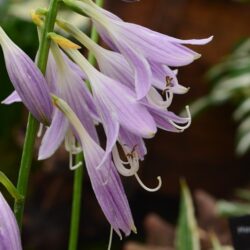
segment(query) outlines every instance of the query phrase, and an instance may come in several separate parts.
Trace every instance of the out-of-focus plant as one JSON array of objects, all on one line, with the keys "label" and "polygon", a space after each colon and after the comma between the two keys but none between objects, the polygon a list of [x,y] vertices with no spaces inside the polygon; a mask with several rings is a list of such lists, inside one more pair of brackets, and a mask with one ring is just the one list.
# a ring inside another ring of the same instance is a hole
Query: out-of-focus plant
[{"label": "out-of-focus plant", "polygon": [[217,209],[218,213],[222,216],[229,217],[235,217],[242,216],[250,214],[250,191],[248,190],[242,189],[238,189],[240,190],[236,190],[235,195],[239,198],[243,200],[245,202],[231,202],[223,200],[218,201],[217,204]]},{"label": "out-of-focus plant", "polygon": [[[181,182],[181,195],[180,208],[177,228],[176,245],[176,250],[201,250],[200,238],[200,234],[201,230],[198,227],[195,215],[195,211],[190,191],[185,181],[183,179]],[[232,250],[232,246],[222,246],[218,239],[216,235],[212,232],[210,234],[212,249],[215,250]]]},{"label": "out-of-focus plant", "polygon": [[176,245],[176,249],[181,250],[199,250],[200,248],[199,236],[198,229],[195,217],[193,204],[191,195],[187,185],[185,181],[181,180],[181,196],[180,209],[178,223],[177,232]]},{"label": "out-of-focus plant", "polygon": [[223,61],[212,68],[207,74],[207,78],[212,86],[210,93],[196,101],[191,105],[191,111],[194,117],[207,108],[213,106],[218,106],[227,103],[233,104],[236,108],[232,118],[238,123],[236,152],[239,156],[245,154],[250,148],[250,39],[246,39],[239,44],[232,52],[231,54],[225,57]]}]

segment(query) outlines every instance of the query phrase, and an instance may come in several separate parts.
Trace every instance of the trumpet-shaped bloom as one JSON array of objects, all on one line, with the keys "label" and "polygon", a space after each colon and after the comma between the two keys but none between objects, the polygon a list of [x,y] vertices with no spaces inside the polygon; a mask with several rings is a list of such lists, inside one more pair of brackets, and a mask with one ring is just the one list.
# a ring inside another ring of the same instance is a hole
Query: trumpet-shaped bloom
[{"label": "trumpet-shaped bloom", "polygon": [[103,164],[102,168],[97,168],[98,164],[103,158],[105,153],[103,149],[94,141],[73,111],[66,102],[54,96],[53,98],[56,106],[64,113],[73,127],[77,134],[83,150],[86,163],[87,170],[90,177],[91,183],[97,199],[107,219],[111,225],[114,230],[121,236],[120,230],[124,232],[126,236],[130,234],[131,230],[136,231],[131,213],[127,199],[119,176],[114,165],[111,160],[111,157],[106,158]]},{"label": "trumpet-shaped bloom", "polygon": [[[85,34],[77,28],[69,23],[62,20],[58,20],[57,22],[59,25],[61,27],[72,35],[89,50],[94,54],[101,72],[110,77],[129,87],[134,91],[136,90],[136,86],[134,86],[134,82],[133,71],[129,64],[123,55],[117,52],[112,51],[104,48],[98,45]],[[153,86],[165,92],[167,88],[166,83],[166,76],[170,80],[171,78],[171,85],[169,82],[168,90],[173,93],[180,94],[186,93],[188,89],[184,87],[179,84],[176,76],[177,72],[170,69],[168,66],[164,65],[159,66],[155,63],[151,62],[150,66],[152,71],[152,86]]]},{"label": "trumpet-shaped bloom", "polygon": [[[98,119],[97,113],[93,99],[82,78],[83,75],[77,67],[73,62],[69,62],[69,58],[66,59],[64,54],[60,51],[56,44],[52,44],[52,50],[55,60],[51,56],[50,60],[52,60],[51,64],[52,68],[51,72],[56,72],[55,77],[55,89],[53,93],[59,96],[68,103],[77,115],[82,123],[86,128],[94,139],[98,141],[93,118]],[[61,144],[65,137],[70,127],[66,118],[63,114],[56,109],[53,117],[51,126],[47,129],[43,138],[39,152],[39,160],[45,159],[51,156],[58,148]],[[78,153],[76,152],[70,152],[73,153]],[[72,147],[72,145],[68,147]]]},{"label": "trumpet-shaped bloom", "polygon": [[3,250],[20,250],[22,249],[19,229],[14,215],[11,209],[1,193],[0,194],[0,249]]},{"label": "trumpet-shaped bloom", "polygon": [[148,92],[152,83],[153,74],[151,66],[152,62],[160,68],[164,65],[175,67],[183,66],[189,64],[201,56],[199,54],[184,46],[183,44],[187,44],[200,45],[208,43],[213,38],[204,39],[182,40],[167,36],[138,25],[131,23],[125,22],[111,13],[97,6],[93,1],[89,0],[76,1],[64,0],[68,4],[73,5],[80,11],[84,12],[91,17],[104,41],[114,50],[120,52],[128,62],[133,71],[135,86],[137,97],[139,99],[143,98]]},{"label": "trumpet-shaped bloom", "polygon": [[86,59],[77,51],[66,48],[66,52],[76,61],[79,66],[81,66],[89,80],[92,88],[94,98],[102,124],[104,128],[107,137],[105,158],[110,153],[117,140],[119,133],[119,128],[121,127],[136,135],[146,138],[150,138],[153,137],[157,130],[155,122],[147,109],[143,105],[136,101],[135,95],[128,87],[124,86],[115,80],[103,74],[90,65]]},{"label": "trumpet-shaped bloom", "polygon": [[23,102],[28,109],[38,121],[47,124],[51,123],[52,111],[53,109],[51,101],[49,97],[49,88],[45,79],[40,71],[35,64],[21,49],[16,46],[6,34],[0,26],[0,43],[3,49],[6,65],[9,77],[16,91]]}]

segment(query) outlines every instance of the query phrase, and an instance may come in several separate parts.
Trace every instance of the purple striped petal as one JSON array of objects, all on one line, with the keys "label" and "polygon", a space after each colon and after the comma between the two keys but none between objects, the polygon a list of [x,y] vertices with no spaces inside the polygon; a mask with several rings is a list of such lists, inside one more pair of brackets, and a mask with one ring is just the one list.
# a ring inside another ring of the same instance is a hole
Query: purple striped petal
[{"label": "purple striped petal", "polygon": [[55,104],[67,117],[77,133],[80,139],[84,154],[87,169],[91,182],[94,191],[97,199],[107,219],[119,236],[120,234],[120,230],[124,232],[126,236],[130,234],[131,230],[135,230],[133,219],[131,213],[129,206],[121,181],[113,164],[110,157],[107,158],[101,168],[97,168],[100,162],[104,157],[105,153],[103,149],[93,140],[86,130],[82,125],[80,121],[74,113],[72,109],[68,106],[66,102],[56,97],[54,97]]},{"label": "purple striped petal", "polygon": [[20,234],[18,226],[14,215],[11,209],[1,193],[0,191],[0,249],[3,250],[22,250]]},{"label": "purple striped petal", "polygon": [[184,117],[180,117],[175,114],[174,113],[167,110],[161,109],[148,104],[145,104],[153,117],[158,127],[166,131],[173,132],[181,132],[184,130],[178,129],[175,125],[174,127],[173,123],[178,124],[189,124],[190,120],[190,117],[186,118]]},{"label": "purple striped petal", "polygon": [[110,154],[117,140],[119,132],[119,123],[117,120],[116,114],[112,113],[113,112],[109,109],[107,107],[105,103],[102,99],[100,99],[96,98],[96,102],[103,126],[105,131],[106,137],[106,142],[105,153],[102,160],[99,164],[100,167]]},{"label": "purple striped petal", "polygon": [[134,74],[134,78],[136,94],[138,100],[141,99],[146,96],[151,86],[152,77],[152,73],[148,62],[145,57],[143,57],[133,44],[119,36],[119,35],[112,34],[112,36],[117,47],[122,54],[126,59],[130,65],[133,70]]},{"label": "purple striped petal", "polygon": [[124,57],[119,53],[103,49],[100,49],[95,55],[101,72],[110,77],[118,81],[128,87],[132,89],[134,89],[134,82],[133,71],[132,69]]},{"label": "purple striped petal", "polygon": [[47,158],[51,157],[60,146],[62,143],[64,139],[69,126],[68,122],[63,113],[58,110],[55,110],[55,111],[52,122],[50,126],[46,131],[43,137],[40,148],[39,149],[38,159],[41,160],[47,159]]},{"label": "purple striped petal", "polygon": [[34,116],[38,120],[43,123],[48,124],[50,123],[53,109],[49,94],[49,89],[47,83],[45,79],[40,71],[31,59],[19,48],[14,44],[0,27],[0,42],[2,46],[4,54],[6,66],[10,79],[15,89],[25,105]]},{"label": "purple striped petal", "polygon": [[112,115],[119,123],[122,126],[132,133],[145,138],[149,138],[153,137],[156,132],[156,128],[155,123],[151,116],[145,107],[139,103],[133,98],[134,94],[130,89],[124,86],[112,79],[106,76],[95,70],[93,75],[90,80],[95,98],[102,101],[102,105],[106,105],[106,110],[109,110],[109,115],[113,114]]}]

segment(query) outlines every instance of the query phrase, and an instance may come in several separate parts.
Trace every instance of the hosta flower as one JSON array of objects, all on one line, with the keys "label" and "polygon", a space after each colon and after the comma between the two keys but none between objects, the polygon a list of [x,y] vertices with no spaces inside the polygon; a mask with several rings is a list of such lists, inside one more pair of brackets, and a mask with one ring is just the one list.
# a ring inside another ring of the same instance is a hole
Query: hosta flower
[{"label": "hosta flower", "polygon": [[33,61],[18,47],[16,46],[6,34],[0,26],[0,43],[3,49],[6,66],[8,73],[10,79],[17,93],[12,96],[12,99],[17,100],[17,94],[28,109],[38,121],[43,122],[41,123],[49,124],[51,120],[53,107],[49,95],[49,88],[46,81],[44,77]]},{"label": "hosta flower", "polygon": [[[104,41],[114,50],[120,52],[128,62],[133,71],[135,86],[137,97],[139,99],[143,98],[148,92],[152,84],[153,73],[156,76],[161,78],[161,72],[166,71],[166,67],[162,69],[163,65],[177,67],[189,64],[194,60],[200,57],[199,54],[182,45],[185,44],[207,44],[212,38],[196,40],[182,40],[170,37],[135,24],[124,22],[118,17],[94,4],[94,2],[90,0],[82,0],[82,2],[78,1],[64,0],[66,4],[74,7],[80,12],[85,13],[90,16]],[[154,68],[152,70],[152,63]]]},{"label": "hosta flower", "polygon": [[64,49],[84,71],[91,85],[93,95],[98,112],[107,137],[106,144],[106,153],[103,161],[112,150],[118,138],[120,127],[140,137],[147,138],[152,138],[157,130],[155,122],[146,107],[138,102],[136,99],[133,91],[119,82],[103,74],[91,65],[88,62],[79,52],[71,49]]},{"label": "hosta flower", "polygon": [[1,193],[0,191],[0,249],[3,250],[20,250],[22,249],[20,235],[19,229],[14,215],[11,209]]},{"label": "hosta flower", "polygon": [[[69,23],[60,19],[56,22],[60,27],[72,35],[89,50],[94,54],[101,72],[127,86],[134,90],[135,90],[134,81],[133,71],[129,64],[123,55],[117,52],[106,49],[98,45],[85,34],[76,27]],[[166,75],[171,81],[171,87],[169,83],[169,89],[172,92],[177,94],[186,93],[188,89],[184,87],[179,84],[176,76],[177,72],[172,70],[166,65],[161,65],[159,68],[156,63],[151,62],[152,76],[152,86],[153,86],[161,90],[166,90]]]},{"label": "hosta flower", "polygon": [[[52,68],[51,72],[55,73],[54,80],[54,91],[50,91],[57,95],[67,102],[76,114],[84,126],[95,141],[98,141],[94,123],[94,119],[97,120],[98,116],[93,99],[82,78],[83,75],[74,63],[67,58],[57,46],[57,45],[53,43],[52,48],[53,57],[48,58],[51,60],[50,65]],[[41,160],[50,157],[58,148],[67,136],[66,142],[73,142],[66,144],[71,154],[79,153],[79,150],[72,150],[75,144],[73,140],[67,138],[73,136],[70,131],[69,133],[70,127],[66,118],[57,108],[54,113],[51,125],[46,131],[42,141],[39,153],[39,159]]]},{"label": "hosta flower", "polygon": [[[161,109],[166,109],[170,106],[172,99],[173,95],[170,93],[182,93],[186,92],[186,88],[180,85],[177,80],[175,72],[170,69],[166,66],[163,66],[161,71],[159,67],[156,76],[153,80],[156,84],[161,85],[158,89],[164,88],[164,95],[166,96],[166,100],[163,100],[162,96],[158,93],[156,89],[152,86],[147,95],[147,101],[143,100],[141,101],[149,110],[159,125],[159,127],[169,131],[177,131],[178,125],[175,127],[175,123],[185,124],[190,123],[190,117],[186,118],[181,118],[166,110],[164,111]],[[100,46],[92,41],[88,36],[83,33],[78,29],[70,24],[64,21],[58,20],[58,25],[71,34],[85,46],[94,54],[98,64],[100,71],[106,75],[118,81],[122,84],[128,87],[132,90],[135,88],[133,86],[134,82],[133,77],[133,73],[131,68],[123,56],[119,53],[108,50]],[[168,73],[168,83],[166,79],[159,79],[158,75],[165,74],[160,71]],[[167,94],[169,90],[170,94]],[[183,131],[184,127],[181,128]],[[130,149],[134,148],[132,146]]]},{"label": "hosta flower", "polygon": [[103,149],[94,141],[73,111],[66,102],[54,96],[53,98],[55,104],[67,118],[77,134],[83,150],[86,163],[87,170],[97,199],[106,217],[114,230],[121,236],[120,230],[126,234],[124,235],[129,235],[131,231],[136,231],[130,209],[120,178],[114,165],[111,160],[111,157],[106,158],[101,168],[96,167],[103,158],[105,153]]}]

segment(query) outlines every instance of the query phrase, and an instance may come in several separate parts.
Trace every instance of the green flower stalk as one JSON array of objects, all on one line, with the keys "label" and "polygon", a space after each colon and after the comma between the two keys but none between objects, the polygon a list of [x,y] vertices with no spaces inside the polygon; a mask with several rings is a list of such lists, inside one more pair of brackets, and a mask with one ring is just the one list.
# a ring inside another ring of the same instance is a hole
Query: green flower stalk
[{"label": "green flower stalk", "polygon": [[[38,122],[33,115],[29,114],[26,133],[23,150],[18,178],[17,189],[20,194],[24,196],[24,200],[21,202],[15,202],[14,208],[14,212],[18,223],[21,230],[22,225],[22,221],[24,210],[25,200],[27,192],[29,176],[30,176],[30,172],[32,160],[34,149],[35,139],[37,134],[38,126],[39,126]],[[50,44],[50,40],[47,36],[48,33],[53,31],[57,13],[58,5],[59,0],[52,0],[49,7],[48,12],[43,29],[43,31],[40,45],[39,50],[37,63],[38,67],[44,75],[46,68],[48,57]]]}]

